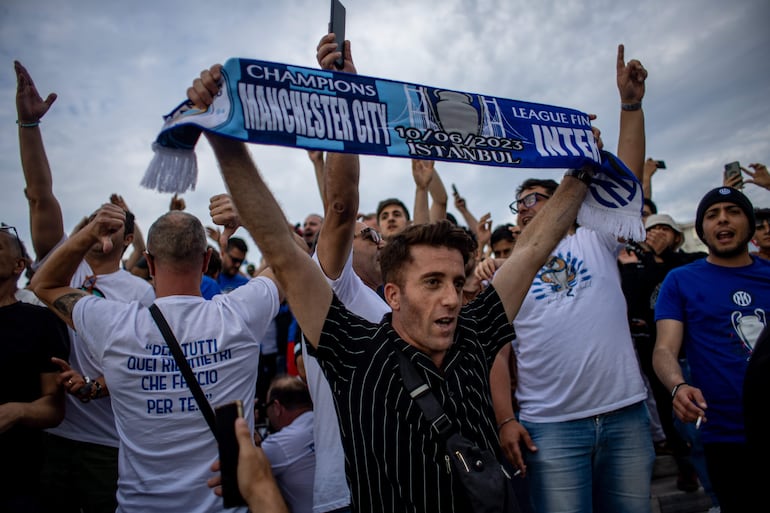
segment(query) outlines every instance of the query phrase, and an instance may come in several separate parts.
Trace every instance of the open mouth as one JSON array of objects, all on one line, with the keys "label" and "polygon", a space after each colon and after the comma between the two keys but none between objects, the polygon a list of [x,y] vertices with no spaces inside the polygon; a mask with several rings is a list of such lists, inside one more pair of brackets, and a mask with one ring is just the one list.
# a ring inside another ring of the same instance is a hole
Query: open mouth
[{"label": "open mouth", "polygon": [[716,237],[717,241],[724,243],[730,242],[734,239],[735,235],[732,231],[723,230],[716,233]]},{"label": "open mouth", "polygon": [[455,321],[455,317],[441,317],[434,322],[439,328],[443,330],[447,330],[454,326]]}]

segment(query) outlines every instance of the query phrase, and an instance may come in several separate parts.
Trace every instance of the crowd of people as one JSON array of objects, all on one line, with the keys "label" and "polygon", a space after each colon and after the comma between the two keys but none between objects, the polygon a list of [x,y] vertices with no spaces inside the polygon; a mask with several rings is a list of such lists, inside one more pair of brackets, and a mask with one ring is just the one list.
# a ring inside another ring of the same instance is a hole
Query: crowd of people
[{"label": "crowd of people", "polygon": [[[652,201],[652,178],[659,165],[646,155],[643,102],[647,72],[638,60],[626,61],[621,44],[616,69],[621,121],[616,154],[643,185],[645,240],[624,240],[578,225],[575,217],[595,174],[591,167],[568,170],[561,181],[529,177],[511,197],[517,224],[494,226],[488,214],[476,217],[456,190],[451,193],[464,225],[448,212],[449,195],[433,161],[412,160],[412,211],[402,198],[387,198],[365,211],[359,201],[359,158],[356,154],[308,151],[325,211],[308,214],[301,224],[288,221],[243,144],[206,131],[228,191],[210,198],[210,222],[191,215],[180,197],[143,234],[123,196],[114,194],[67,234],[39,124],[57,97],[41,97],[28,71],[16,61],[19,145],[30,215],[31,253],[11,225],[0,227],[0,317],[8,335],[0,365],[4,384],[0,398],[0,446],[7,460],[0,483],[0,512],[222,511],[219,448],[204,410],[239,398],[247,408],[233,427],[240,445],[237,480],[245,511],[308,513],[355,512],[468,512],[478,505],[447,450],[447,434],[458,435],[498,461],[490,471],[502,484],[485,500],[500,512],[649,512],[655,453],[673,453],[679,472],[677,486],[688,493],[703,487],[723,513],[761,511],[762,460],[770,454],[765,427],[770,296],[770,208],[755,208],[740,189],[749,186],[770,189],[770,172],[757,162],[702,196],[694,227],[708,252],[685,253],[683,228]],[[195,107],[207,109],[221,86],[221,66],[215,65],[196,78],[186,94]],[[317,64],[328,70],[342,57],[344,72],[357,73],[347,40],[341,53],[331,33],[317,44]],[[192,393],[151,306],[167,321],[205,398]],[[262,265],[245,267],[248,243],[233,234],[243,226],[264,256]],[[440,406],[442,423],[432,422],[421,398],[428,395]],[[418,393],[405,385],[405,364],[425,383]]]}]

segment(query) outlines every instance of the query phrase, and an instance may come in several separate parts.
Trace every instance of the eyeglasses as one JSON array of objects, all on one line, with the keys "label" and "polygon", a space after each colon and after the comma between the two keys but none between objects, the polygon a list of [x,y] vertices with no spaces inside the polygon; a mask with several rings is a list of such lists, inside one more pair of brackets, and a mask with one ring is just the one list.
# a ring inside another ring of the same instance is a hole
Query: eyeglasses
[{"label": "eyeglasses", "polygon": [[366,227],[360,231],[358,235],[363,239],[368,239],[376,245],[378,245],[383,239],[380,233],[374,229],[370,227]]},{"label": "eyeglasses", "polygon": [[520,204],[527,208],[531,208],[541,199],[550,199],[551,196],[546,195],[538,192],[533,192],[513,202],[509,205],[510,211],[514,214],[519,214]]},{"label": "eyeglasses", "polygon": [[20,240],[17,230],[14,226],[8,225],[4,223],[0,223],[0,230],[5,231],[10,235],[14,237],[18,246],[21,258],[26,258],[26,252]]},{"label": "eyeglasses", "polygon": [[227,254],[228,256],[233,263],[234,264],[239,266],[243,263],[245,259],[243,258],[238,258],[234,257],[228,253]]}]

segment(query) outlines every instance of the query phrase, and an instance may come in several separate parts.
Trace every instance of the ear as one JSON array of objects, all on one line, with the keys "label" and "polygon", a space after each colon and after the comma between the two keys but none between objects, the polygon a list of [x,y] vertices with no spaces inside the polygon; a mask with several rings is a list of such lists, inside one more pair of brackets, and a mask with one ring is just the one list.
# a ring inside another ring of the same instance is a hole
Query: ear
[{"label": "ear", "polygon": [[150,276],[154,278],[156,273],[154,258],[152,257],[145,250],[144,255],[147,262],[148,268],[148,269]]},{"label": "ear", "polygon": [[18,277],[20,277],[26,268],[27,267],[27,263],[25,259],[23,258],[17,258],[13,269],[13,274],[17,276]]},{"label": "ear", "polygon": [[211,256],[212,252],[212,248],[208,247],[204,256],[204,259],[202,267],[202,271],[203,275],[207,271]]},{"label": "ear", "polygon": [[400,298],[401,292],[399,286],[393,283],[386,283],[383,290],[384,296],[386,301],[393,311],[397,311],[400,310]]},{"label": "ear", "polygon": [[125,236],[124,235],[124,239],[123,243],[125,248],[126,248],[132,244],[134,239],[134,235],[133,233]]}]

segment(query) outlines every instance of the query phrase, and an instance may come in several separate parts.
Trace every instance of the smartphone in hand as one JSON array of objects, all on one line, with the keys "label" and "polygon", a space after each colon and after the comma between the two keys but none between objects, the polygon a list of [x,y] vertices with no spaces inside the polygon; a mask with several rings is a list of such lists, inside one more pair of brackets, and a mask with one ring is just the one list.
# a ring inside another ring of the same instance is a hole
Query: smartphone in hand
[{"label": "smartphone in hand", "polygon": [[454,183],[451,184],[451,185],[454,197],[455,196],[459,196],[458,190],[457,189]]},{"label": "smartphone in hand", "polygon": [[237,473],[239,446],[235,433],[235,420],[243,415],[243,405],[241,400],[231,402],[214,408],[216,419],[217,436],[219,452],[222,491],[224,508],[230,508],[247,505],[245,501],[238,488]]},{"label": "smartphone in hand", "polygon": [[741,178],[737,185],[735,187],[739,189],[743,189],[743,181],[741,169],[739,162],[735,161],[725,165],[724,178],[726,182],[735,176],[740,176]]},{"label": "smartphone in hand", "polygon": [[666,169],[666,166],[665,161],[661,160],[657,160],[656,163],[656,167],[659,169]]},{"label": "smartphone in hand", "polygon": [[338,46],[338,51],[342,54],[340,58],[335,61],[335,65],[338,69],[342,69],[344,66],[344,51],[345,29],[345,8],[339,0],[331,0],[331,13],[328,32],[335,34],[335,40]]}]

